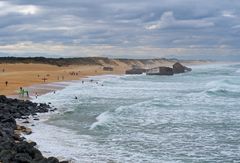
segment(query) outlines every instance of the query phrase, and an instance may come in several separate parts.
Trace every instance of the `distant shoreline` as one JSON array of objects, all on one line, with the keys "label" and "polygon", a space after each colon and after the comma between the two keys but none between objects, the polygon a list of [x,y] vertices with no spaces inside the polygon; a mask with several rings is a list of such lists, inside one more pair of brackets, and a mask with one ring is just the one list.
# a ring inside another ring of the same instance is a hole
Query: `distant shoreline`
[{"label": "distant shoreline", "polygon": [[115,65],[118,64],[113,62],[122,62],[127,64],[135,62],[136,63],[138,62],[143,64],[147,64],[151,62],[180,62],[185,63],[202,62],[200,63],[209,62],[214,62],[216,61],[202,60],[181,60],[173,58],[174,59],[161,58],[157,59],[134,59],[120,58],[116,58],[96,57],[83,57],[63,58],[54,58],[36,57],[0,57],[0,64],[11,64],[22,63],[31,64],[29,63],[36,64],[46,64],[55,65],[61,67],[61,66],[80,65],[97,65],[104,66],[103,62],[104,63],[107,63],[111,65]]},{"label": "distant shoreline", "polygon": [[[77,80],[91,76],[101,75],[108,74],[125,74],[125,71],[132,68],[134,66],[145,68],[151,68],[161,66],[171,66],[179,60],[169,59],[117,59],[113,59],[97,57],[87,58],[58,58],[58,59],[38,57],[32,58],[1,57],[0,58],[0,94],[11,96],[16,96],[18,91],[20,87],[27,89],[32,86],[39,85],[43,85],[51,83],[68,81]],[[183,64],[188,66],[191,65],[208,64],[213,62],[205,61],[179,61]],[[35,96],[36,92],[39,95],[43,93],[38,90],[32,90],[29,92],[30,96]],[[104,70],[104,67],[113,68],[109,70],[109,69]],[[8,84],[5,85],[7,80]]]},{"label": "distant shoreline", "polygon": [[[43,124],[42,121],[38,121],[42,124],[38,125],[35,126],[41,126],[39,127],[32,127],[34,132],[34,130],[35,130],[37,134],[37,136],[31,135],[27,138],[31,139],[36,140],[37,143],[39,139],[39,135],[42,135],[43,131],[41,130],[37,130],[39,129],[48,127],[45,125],[41,125]],[[58,157],[63,158],[65,157],[65,159],[74,161],[75,160],[66,156],[68,155],[61,154],[63,155],[58,155],[54,154],[49,151],[49,153],[48,153],[44,153],[44,151],[46,152],[46,150],[44,150],[44,147],[43,150],[43,154],[46,154],[46,155],[43,155],[46,157],[50,155],[60,156]],[[47,97],[43,97],[43,99],[45,98],[47,100],[52,96],[51,93],[49,97],[49,95],[45,96]],[[71,97],[74,101],[73,97],[74,99],[74,93],[71,95],[70,93],[70,99]],[[207,67],[203,72],[205,71],[206,72],[208,71]],[[177,77],[177,78],[181,80],[181,76]],[[40,115],[40,119],[44,119],[46,117],[42,118]],[[70,88],[71,89],[65,92],[67,92],[73,90]],[[52,129],[56,129],[54,126],[53,128],[49,128]],[[221,62],[220,66],[225,64],[223,64]],[[188,78],[186,79],[190,82],[191,82]],[[46,148],[46,143],[44,143],[42,144],[45,145]],[[175,87],[171,88],[174,89],[175,89]],[[140,78],[143,76],[139,76]],[[89,81],[91,78],[90,76]],[[197,95],[195,96],[198,96],[198,92]],[[32,123],[28,124],[31,125],[31,124]],[[71,129],[70,132],[72,132]],[[210,70],[213,71],[215,70]],[[198,82],[197,80],[196,83]],[[59,131],[61,130],[56,130]],[[35,138],[37,139],[32,139]],[[187,76],[189,76],[188,74]],[[213,87],[215,87],[214,85]],[[80,88],[79,90],[81,90]],[[184,90],[183,88],[182,90]],[[105,113],[104,111],[103,113]],[[211,68],[211,65],[210,66]],[[193,68],[194,70],[194,67]],[[104,79],[104,76],[103,77]],[[93,79],[94,81],[94,78]],[[80,84],[81,86],[81,83]],[[31,137],[32,136],[34,137]],[[40,137],[41,139],[41,136]]]}]

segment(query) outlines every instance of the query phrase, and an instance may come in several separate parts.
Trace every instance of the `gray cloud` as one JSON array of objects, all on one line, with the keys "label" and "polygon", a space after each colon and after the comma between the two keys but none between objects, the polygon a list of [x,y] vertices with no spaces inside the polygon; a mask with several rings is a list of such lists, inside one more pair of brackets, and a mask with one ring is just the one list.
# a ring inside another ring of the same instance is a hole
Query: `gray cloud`
[{"label": "gray cloud", "polygon": [[151,25],[146,27],[146,29],[151,30],[161,29],[168,28],[201,28],[211,27],[214,26],[214,23],[203,19],[199,20],[176,20],[176,19],[173,14],[173,12],[169,11],[171,12],[167,12],[163,13],[163,14],[160,21],[155,24]]},{"label": "gray cloud", "polygon": [[[135,0],[94,0],[90,1],[82,0],[51,0],[45,1],[23,0],[0,1],[0,48],[1,56],[8,54],[28,55],[28,54],[60,56],[91,56],[95,55],[114,56],[118,57],[125,56],[134,58],[137,57],[149,57],[186,56],[186,53],[195,57],[206,55],[216,56],[216,54],[229,56],[233,52],[235,56],[239,54],[240,30],[240,2],[237,0],[228,1],[230,0],[204,0],[196,2],[195,0]],[[62,47],[56,49],[51,47]]]}]

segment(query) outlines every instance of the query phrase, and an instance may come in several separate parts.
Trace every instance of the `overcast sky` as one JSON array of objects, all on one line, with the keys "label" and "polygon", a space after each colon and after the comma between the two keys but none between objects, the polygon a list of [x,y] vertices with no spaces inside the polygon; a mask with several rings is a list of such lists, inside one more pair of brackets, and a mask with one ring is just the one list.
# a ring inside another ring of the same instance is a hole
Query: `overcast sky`
[{"label": "overcast sky", "polygon": [[159,58],[163,57],[170,58],[174,57],[188,59],[215,59],[240,60],[240,0],[7,0],[9,1],[0,0],[0,56],[24,56],[69,57],[100,56],[137,58]]}]

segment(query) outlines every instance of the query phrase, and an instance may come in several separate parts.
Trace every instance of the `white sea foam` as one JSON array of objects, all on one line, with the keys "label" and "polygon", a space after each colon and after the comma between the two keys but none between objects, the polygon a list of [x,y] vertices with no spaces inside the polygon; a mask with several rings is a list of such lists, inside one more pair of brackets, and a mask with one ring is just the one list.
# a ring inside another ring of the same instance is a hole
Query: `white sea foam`
[{"label": "white sea foam", "polygon": [[98,116],[96,118],[97,121],[93,123],[90,127],[90,130],[92,130],[99,126],[105,125],[110,119],[111,117],[109,111],[105,111],[107,112],[102,113]]},{"label": "white sea foam", "polygon": [[[64,160],[72,160],[72,162],[78,162],[78,157],[76,154],[80,153],[81,145],[80,138],[78,138],[76,133],[73,131],[66,129],[64,129],[42,123],[39,123],[32,127],[33,131],[33,134],[25,136],[28,140],[30,140],[37,141],[38,145],[38,147],[43,153],[46,157],[54,156]],[[73,145],[73,142],[75,146],[71,146]],[[71,151],[76,151],[75,153]]]},{"label": "white sea foam", "polygon": [[[177,75],[172,77],[154,76],[110,76],[89,77],[83,85],[81,82],[72,82],[67,88],[60,91],[55,94],[48,94],[38,98],[36,102],[51,102],[55,107],[59,108],[59,112],[71,110],[68,114],[57,114],[46,123],[36,122],[33,128],[33,134],[27,137],[38,143],[40,149],[50,156],[63,156],[76,162],[176,162],[180,162],[202,160],[208,162],[231,162],[231,159],[240,157],[237,144],[232,144],[240,138],[239,127],[240,112],[238,108],[240,101],[235,98],[231,98],[232,92],[240,90],[238,83],[239,77],[231,74],[221,72],[226,69],[232,72],[237,71],[233,68],[219,65],[215,65],[206,67],[201,66],[194,68],[192,73]],[[222,96],[212,96],[209,91],[214,92],[225,89],[231,93],[220,92]],[[88,82],[92,78],[94,82]],[[74,99],[76,95],[78,99]]]},{"label": "white sea foam", "polygon": [[240,73],[240,69],[238,69],[237,68],[236,73]]}]

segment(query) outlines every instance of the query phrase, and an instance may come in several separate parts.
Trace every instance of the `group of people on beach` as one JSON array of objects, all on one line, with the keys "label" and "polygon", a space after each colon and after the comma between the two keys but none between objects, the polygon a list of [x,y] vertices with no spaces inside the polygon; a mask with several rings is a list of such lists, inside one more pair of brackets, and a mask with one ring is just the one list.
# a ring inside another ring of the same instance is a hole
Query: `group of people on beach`
[{"label": "group of people on beach", "polygon": [[[40,79],[45,83],[48,79],[49,76],[50,78],[50,74],[47,74],[45,78],[45,76]],[[57,80],[60,80],[61,77],[61,80],[64,80],[65,77],[63,76],[57,76]],[[39,73],[38,75],[37,75],[39,79],[40,77]]]},{"label": "group of people on beach", "polygon": [[78,76],[80,72],[81,71],[77,72],[71,71],[73,72],[69,72],[69,75],[74,76]]},{"label": "group of people on beach", "polygon": [[[20,86],[18,93],[20,98],[21,97],[25,97],[25,95],[26,93],[26,97],[30,98],[29,97],[29,91],[27,90],[25,90],[21,87]],[[38,98],[38,94],[39,93],[35,92],[35,97]],[[72,71],[71,75],[79,75],[77,73],[73,73]],[[8,86],[8,81],[5,81],[5,85]],[[90,79],[90,82],[92,83],[95,81],[92,79]],[[86,81],[82,80],[82,84],[86,83],[84,82]],[[64,80],[64,76],[62,76],[62,80]],[[55,94],[56,93],[54,89],[53,93]],[[78,99],[76,95],[74,98],[77,99]],[[100,84],[97,82],[96,80],[96,84]],[[46,78],[44,81],[45,83]],[[40,77],[40,75],[37,76]],[[103,84],[100,85],[103,86]],[[59,80],[59,77],[58,78]]]},{"label": "group of people on beach", "polygon": [[[61,79],[64,80],[64,76],[61,76]],[[58,75],[57,80],[60,80],[60,76],[59,77]]]}]

